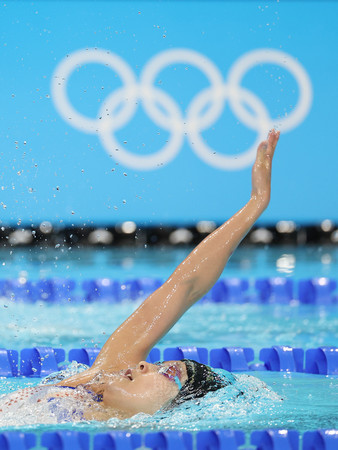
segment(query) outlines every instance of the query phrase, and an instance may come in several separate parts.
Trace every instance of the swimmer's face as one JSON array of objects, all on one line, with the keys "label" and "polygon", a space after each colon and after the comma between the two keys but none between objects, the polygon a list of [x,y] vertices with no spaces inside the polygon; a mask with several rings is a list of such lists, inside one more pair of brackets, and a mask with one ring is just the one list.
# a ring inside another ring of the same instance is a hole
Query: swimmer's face
[{"label": "swimmer's face", "polygon": [[105,406],[118,411],[122,417],[130,417],[141,412],[149,414],[153,414],[176,396],[179,391],[179,387],[175,380],[176,375],[183,385],[187,378],[186,370],[184,362],[180,361],[170,361],[157,365],[141,361],[136,367],[121,371],[119,375],[112,378],[105,386],[103,394],[103,401]]}]

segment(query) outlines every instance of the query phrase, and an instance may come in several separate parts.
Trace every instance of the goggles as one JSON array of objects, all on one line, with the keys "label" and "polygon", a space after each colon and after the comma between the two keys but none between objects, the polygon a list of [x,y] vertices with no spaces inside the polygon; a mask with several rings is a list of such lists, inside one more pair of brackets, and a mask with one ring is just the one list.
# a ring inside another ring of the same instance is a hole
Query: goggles
[{"label": "goggles", "polygon": [[182,386],[179,376],[180,378],[181,373],[179,369],[174,365],[164,365],[163,363],[159,362],[154,364],[160,367],[158,372],[170,380],[175,382],[180,390]]}]

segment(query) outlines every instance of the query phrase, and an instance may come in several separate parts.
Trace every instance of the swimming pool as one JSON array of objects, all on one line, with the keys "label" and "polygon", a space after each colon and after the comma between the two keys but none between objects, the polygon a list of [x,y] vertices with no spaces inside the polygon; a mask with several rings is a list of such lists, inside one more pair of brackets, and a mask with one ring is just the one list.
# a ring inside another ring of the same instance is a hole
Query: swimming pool
[{"label": "swimming pool", "polygon": [[[156,430],[178,430],[195,432],[199,430],[232,428],[249,432],[260,429],[277,428],[297,429],[302,432],[322,428],[338,428],[336,408],[338,378],[331,376],[266,371],[250,373],[269,385],[272,391],[267,391],[255,380],[239,374],[240,381],[248,393],[247,398],[236,401],[217,392],[203,399],[200,404],[175,411],[175,415],[159,413],[151,417],[142,414],[123,421],[112,419],[107,422],[80,422],[71,426],[73,430],[84,430],[90,433],[115,429],[135,431],[143,433]],[[230,303],[216,303],[204,302],[193,307],[157,345],[161,351],[168,347],[193,345],[210,349],[227,346],[250,347],[254,349],[257,362],[260,349],[277,345],[286,345],[307,349],[322,346],[337,346],[337,334],[338,314],[336,305],[309,305],[292,302],[288,304]],[[127,301],[116,303],[74,301],[57,303],[35,302],[26,303],[7,298],[1,298],[1,347],[20,350],[27,347],[46,346],[63,349],[67,352],[73,348],[90,347],[101,347],[107,337],[138,305],[140,301]],[[77,250],[53,249],[42,252],[37,249],[14,248],[11,252],[0,251],[3,267],[3,278],[22,278],[30,280],[54,277],[71,277],[80,285],[85,279],[106,277],[120,280],[147,277],[165,279],[185,256],[190,249],[135,249],[125,248],[104,250],[84,249]],[[281,276],[289,278],[296,283],[303,278],[324,277],[334,278],[337,272],[338,251],[335,247],[319,248],[299,248],[285,247],[255,248],[241,247],[232,258],[223,275],[248,279],[251,286],[257,278]],[[40,418],[31,424],[5,422],[1,425],[9,429],[32,430],[40,434],[47,430],[66,429],[70,424],[39,423]],[[39,379],[6,378],[2,380],[0,393],[11,392],[19,387],[38,384]],[[253,384],[259,394],[254,394]]]}]

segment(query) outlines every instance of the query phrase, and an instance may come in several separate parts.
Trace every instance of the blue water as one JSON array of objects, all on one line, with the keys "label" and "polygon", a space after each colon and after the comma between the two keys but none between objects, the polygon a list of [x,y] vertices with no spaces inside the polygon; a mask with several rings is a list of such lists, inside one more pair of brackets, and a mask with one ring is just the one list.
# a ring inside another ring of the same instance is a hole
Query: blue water
[{"label": "blue water", "polygon": [[[293,306],[285,305],[219,304],[205,303],[191,308],[159,343],[159,347],[186,345],[204,346],[209,348],[227,346],[253,347],[256,352],[262,348],[274,345],[286,345],[305,348],[313,348],[324,345],[338,345],[337,331],[338,327],[338,308],[307,305]],[[14,349],[36,346],[45,346],[62,347],[67,351],[72,348],[102,346],[107,338],[136,307],[138,303],[132,302],[116,305],[98,303],[69,305],[21,304],[0,301],[3,311],[1,316],[0,339],[2,347]],[[5,303],[8,308],[3,308]]]},{"label": "blue water", "polygon": [[[285,428],[303,431],[318,428],[337,428],[338,377],[329,376],[260,372],[253,375],[268,384],[270,390],[265,389],[256,378],[239,377],[247,396],[235,401],[228,392],[216,391],[201,401],[200,405],[187,405],[171,414],[159,413],[152,417],[142,414],[124,421],[113,419],[107,422],[79,423],[71,427],[92,432],[113,429],[125,429],[143,432],[162,429],[196,430],[214,428],[230,428],[248,431],[266,428]],[[194,345],[207,347],[234,346],[253,347],[257,356],[261,348],[276,345],[288,345],[305,349],[326,345],[338,345],[338,306],[291,305],[221,304],[205,304],[195,305],[158,344],[160,348],[179,345]],[[1,298],[0,347],[16,349],[38,345],[61,347],[67,350],[76,347],[101,347],[109,335],[137,306],[139,302],[127,302],[116,305],[102,303],[49,305],[40,303],[26,304]],[[29,279],[72,276],[78,282],[86,278],[109,277],[121,280],[149,276],[165,279],[188,252],[188,249],[112,249],[100,251],[72,249],[26,250],[17,248],[10,251],[0,251],[3,278],[23,277]],[[334,248],[306,248],[277,247],[264,249],[242,248],[234,254],[223,275],[251,279],[260,277],[285,276],[295,280],[323,276],[335,278],[337,273],[338,250]],[[0,393],[6,393],[21,387],[36,384],[39,380],[6,379],[1,381]],[[23,426],[18,417],[18,427],[40,432],[56,428],[67,428],[67,424],[38,424],[43,419],[35,417],[35,423]],[[14,424],[3,424],[10,428]]]},{"label": "blue water", "polygon": [[[0,249],[1,278],[14,278],[25,275],[31,279],[57,277],[72,277],[79,280],[91,278],[108,277],[120,280],[129,278],[150,277],[166,279],[192,248],[157,247],[153,248],[113,248],[102,250],[87,248],[79,248],[62,245],[57,248],[36,248],[26,249],[11,247],[11,249]],[[228,277],[252,278],[282,276],[291,277],[295,279],[318,277],[330,277],[337,278],[338,270],[338,248],[333,246],[301,247],[283,246],[254,248],[243,246],[235,251],[222,274]]]},{"label": "blue water", "polygon": [[[338,377],[319,376],[295,373],[290,374],[274,372],[255,372],[253,377],[246,374],[236,374],[237,381],[234,387],[228,387],[210,394],[196,402],[189,402],[182,405],[173,412],[159,412],[152,416],[140,414],[126,420],[111,419],[106,422],[80,422],[72,423],[72,430],[92,432],[104,432],[114,429],[144,432],[155,430],[182,430],[193,431],[222,428],[240,429],[247,432],[257,429],[276,428],[296,429],[302,432],[313,429],[324,428],[337,428],[338,422],[337,410],[338,392]],[[69,428],[69,422],[57,423],[57,417],[46,414],[37,415],[35,410],[31,412],[21,408],[16,414],[13,425],[13,418],[5,417],[0,420],[0,426],[4,426],[8,429],[16,429],[42,432],[48,430]],[[2,380],[0,392],[10,392],[22,387],[35,386],[39,380],[6,379]],[[245,395],[236,398],[237,389],[241,389]],[[219,373],[224,372],[218,368]]]}]

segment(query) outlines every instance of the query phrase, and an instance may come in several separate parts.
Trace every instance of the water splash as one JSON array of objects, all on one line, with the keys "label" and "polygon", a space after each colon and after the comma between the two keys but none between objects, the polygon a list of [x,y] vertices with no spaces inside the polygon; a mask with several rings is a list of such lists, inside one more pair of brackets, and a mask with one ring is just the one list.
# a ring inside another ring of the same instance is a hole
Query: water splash
[{"label": "water splash", "polygon": [[[268,412],[276,415],[283,402],[277,394],[267,387],[265,383],[255,377],[247,375],[236,375],[233,379],[234,383],[218,391],[209,393],[206,397],[184,403],[173,410],[156,412],[153,416],[141,413],[124,420],[112,418],[105,422],[90,422],[91,426],[97,427],[139,430],[146,431],[157,429],[179,429],[193,431],[204,429],[222,427],[241,421],[250,422],[249,418],[257,417]],[[90,408],[102,409],[102,405],[93,402],[92,395],[81,386],[74,389],[47,384],[60,380],[59,372],[57,376],[53,374],[42,381],[39,385],[22,389],[0,397],[0,427],[14,427],[41,424],[47,425],[74,422],[80,423],[85,422],[88,426],[89,422],[84,419],[83,410]],[[63,371],[60,377],[72,375],[84,369],[84,365],[73,363],[70,367]],[[232,376],[225,371],[227,377]],[[225,372],[218,370],[221,375]]]},{"label": "water splash", "polygon": [[59,382],[88,368],[86,365],[72,362],[68,367],[45,378],[36,386],[29,386],[19,390],[4,395],[0,397],[0,427],[33,425],[34,424],[56,424],[66,422],[77,422],[83,420],[83,409],[93,407],[92,395],[81,386],[74,389],[60,386],[56,386],[50,383]]}]

